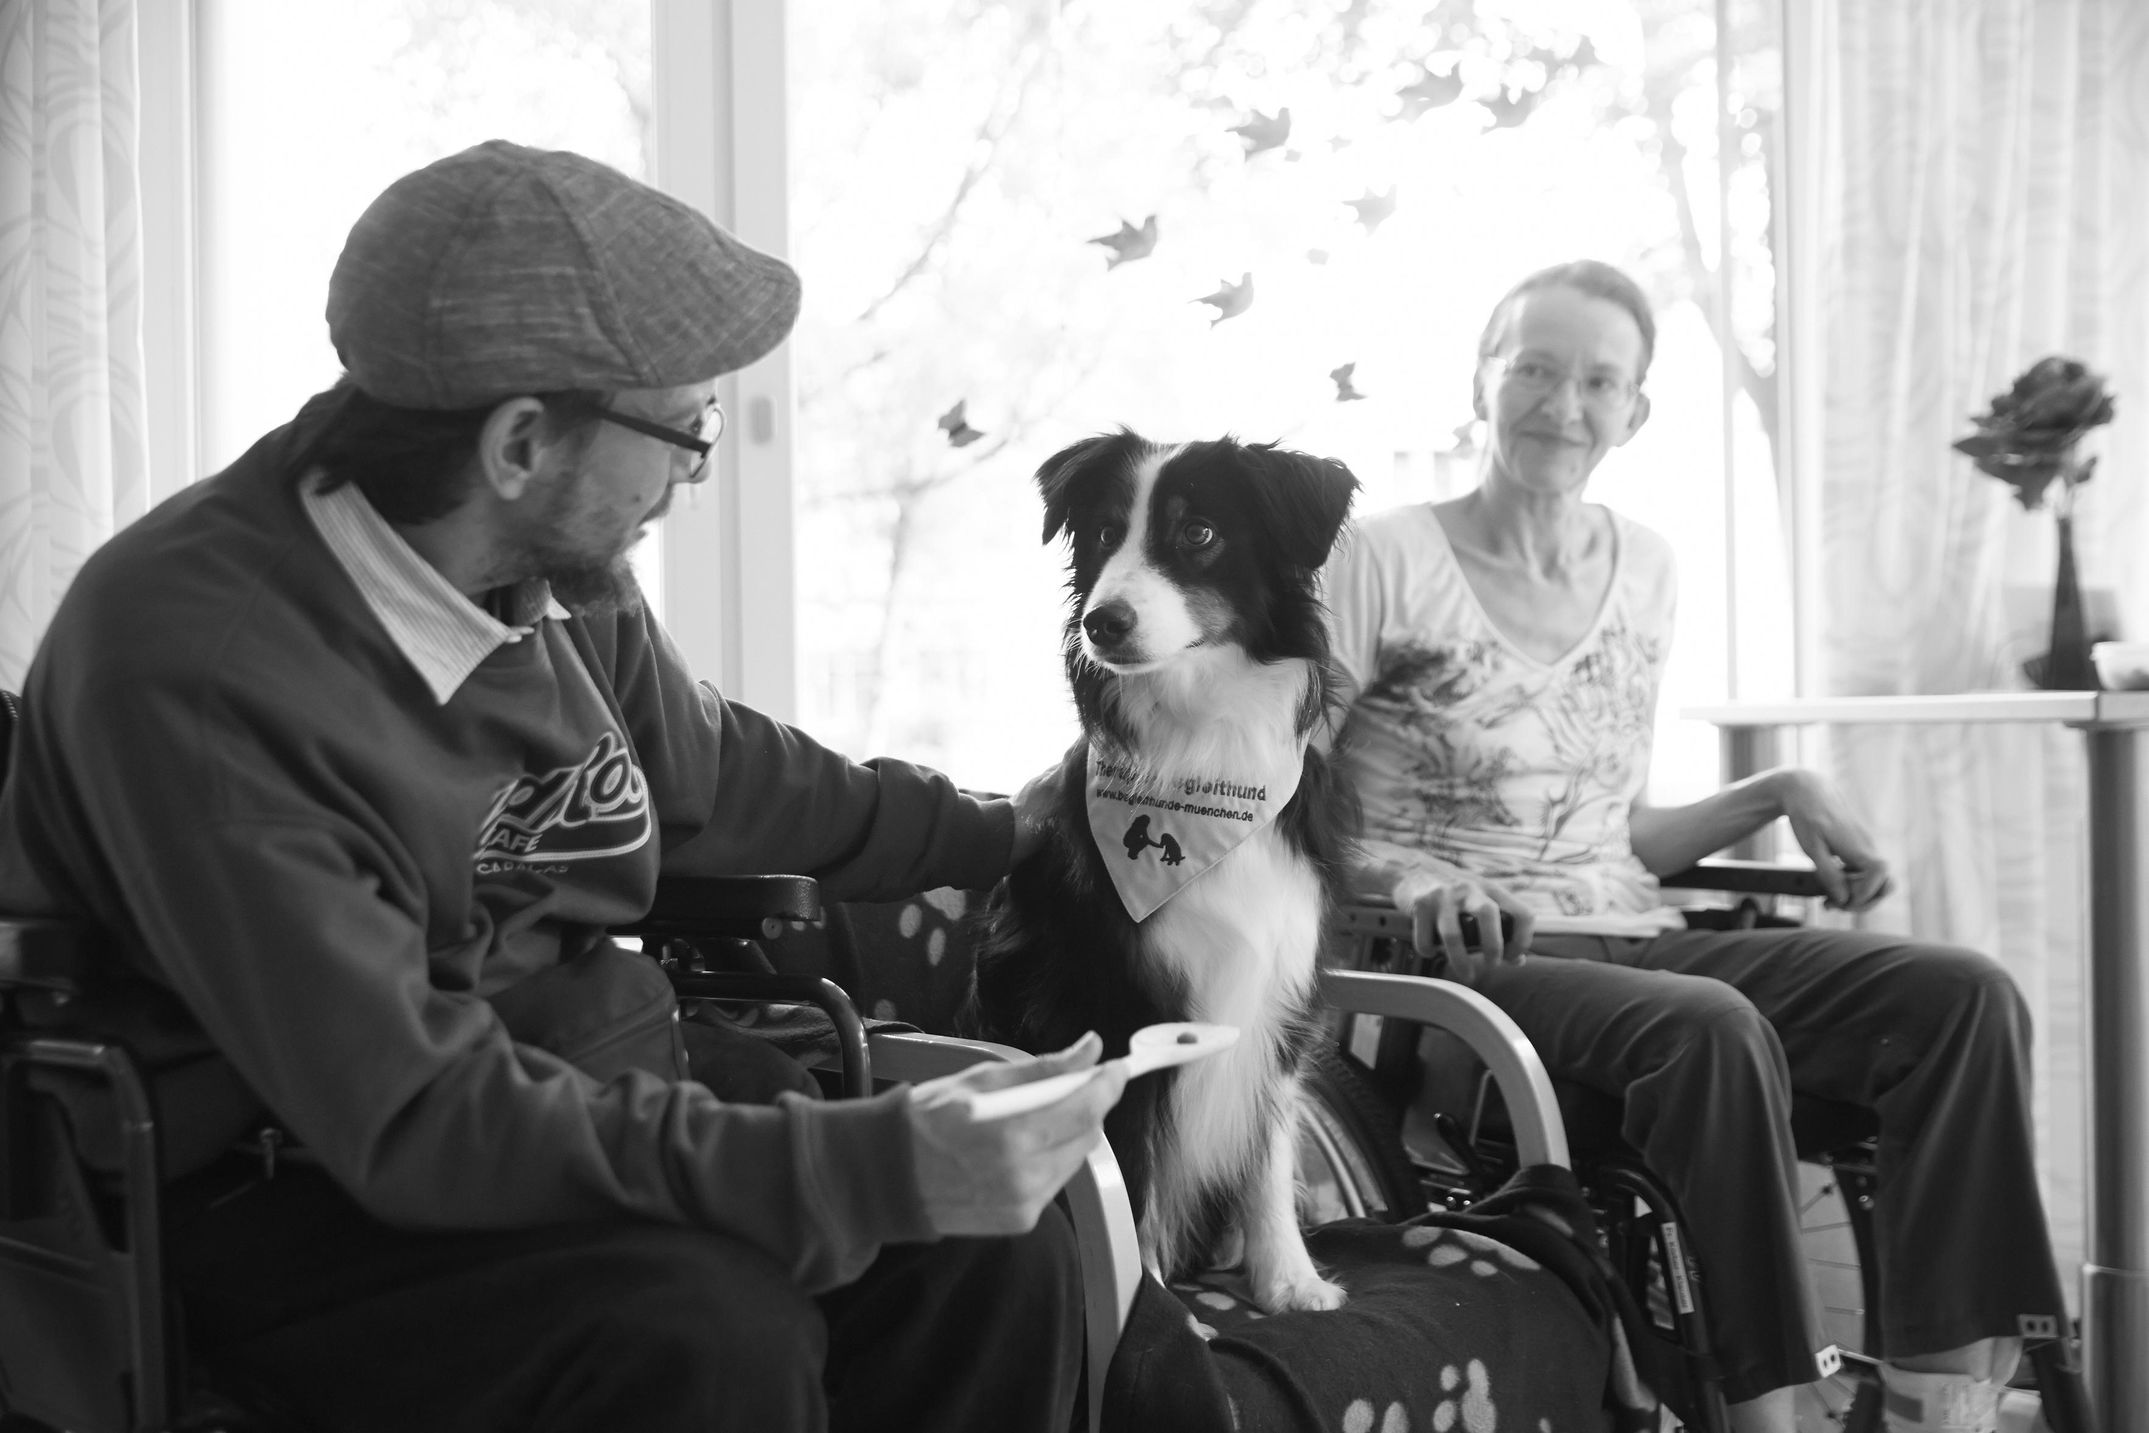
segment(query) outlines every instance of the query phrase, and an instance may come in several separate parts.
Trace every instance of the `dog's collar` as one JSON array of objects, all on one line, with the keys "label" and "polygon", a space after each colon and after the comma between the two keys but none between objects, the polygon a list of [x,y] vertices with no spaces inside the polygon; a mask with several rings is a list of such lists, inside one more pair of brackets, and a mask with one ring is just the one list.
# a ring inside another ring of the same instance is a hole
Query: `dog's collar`
[{"label": "dog's collar", "polygon": [[1141,922],[1249,838],[1269,825],[1295,793],[1303,771],[1306,741],[1302,739],[1265,764],[1249,763],[1245,768],[1161,778],[1148,775],[1093,740],[1088,751],[1086,801],[1090,829],[1114,885],[1131,918]]}]

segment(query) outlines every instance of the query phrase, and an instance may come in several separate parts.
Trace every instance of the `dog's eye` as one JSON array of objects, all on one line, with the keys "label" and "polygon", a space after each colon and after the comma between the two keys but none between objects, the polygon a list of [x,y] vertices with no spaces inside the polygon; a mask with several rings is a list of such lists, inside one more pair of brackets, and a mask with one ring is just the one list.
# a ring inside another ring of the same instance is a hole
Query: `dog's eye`
[{"label": "dog's eye", "polygon": [[1100,524],[1096,531],[1096,541],[1099,547],[1108,552],[1117,548],[1125,537],[1125,528],[1121,525],[1110,523]]},{"label": "dog's eye", "polygon": [[1200,551],[1213,545],[1219,538],[1213,526],[1199,519],[1187,522],[1182,528],[1180,534],[1181,543],[1190,550]]}]

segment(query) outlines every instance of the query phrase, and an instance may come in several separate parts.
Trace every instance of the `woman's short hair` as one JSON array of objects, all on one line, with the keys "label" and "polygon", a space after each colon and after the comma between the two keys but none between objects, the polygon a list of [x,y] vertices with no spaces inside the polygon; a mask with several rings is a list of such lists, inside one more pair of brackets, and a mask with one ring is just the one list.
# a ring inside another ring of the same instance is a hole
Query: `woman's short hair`
[{"label": "woman's short hair", "polygon": [[1597,260],[1583,259],[1547,267],[1527,276],[1510,289],[1493,309],[1479,343],[1479,357],[1491,357],[1499,346],[1511,308],[1524,294],[1551,288],[1566,288],[1620,305],[1634,318],[1642,340],[1641,362],[1634,381],[1644,380],[1653,357],[1656,327],[1648,299],[1638,284],[1619,268]]},{"label": "woman's short hair", "polygon": [[[439,411],[406,408],[382,402],[356,386],[347,375],[330,388],[308,400],[294,420],[293,476],[318,468],[325,471],[323,491],[353,483],[382,517],[393,523],[416,526],[448,515],[468,497],[476,478],[472,463],[483,426],[498,405]],[[590,428],[609,399],[608,393],[577,389],[533,395],[544,405],[548,437],[557,438]]]}]

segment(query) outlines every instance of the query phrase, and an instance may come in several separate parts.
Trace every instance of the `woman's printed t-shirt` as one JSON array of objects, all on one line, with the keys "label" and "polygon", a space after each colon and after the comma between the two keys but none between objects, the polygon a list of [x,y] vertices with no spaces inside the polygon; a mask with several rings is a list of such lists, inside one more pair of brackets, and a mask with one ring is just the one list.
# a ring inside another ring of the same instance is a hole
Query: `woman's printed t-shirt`
[{"label": "woman's printed t-shirt", "polygon": [[1548,663],[1521,652],[1497,629],[1476,598],[1430,504],[1374,514],[1327,569],[1325,584],[1350,703],[1337,754],[1363,805],[1367,839],[1426,853],[1507,887],[1538,913],[1540,931],[1644,936],[1683,924],[1632,851],[1627,818],[1646,781],[1656,698],[1670,644],[1676,582],[1668,544],[1649,530],[1611,513],[1615,545],[1613,581],[1594,624],[1566,655]]}]

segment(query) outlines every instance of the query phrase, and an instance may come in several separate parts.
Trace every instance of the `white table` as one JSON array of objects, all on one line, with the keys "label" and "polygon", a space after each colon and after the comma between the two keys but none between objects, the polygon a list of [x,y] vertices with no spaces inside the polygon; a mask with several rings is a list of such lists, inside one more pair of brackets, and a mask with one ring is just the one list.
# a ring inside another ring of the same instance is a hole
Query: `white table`
[{"label": "white table", "polygon": [[2004,723],[2063,724],[2083,732],[2087,757],[2091,920],[2086,994],[2089,1038],[2087,1259],[2082,1284],[2084,1372],[2100,1433],[2149,1433],[2149,870],[2144,866],[2149,810],[2149,691],[2049,692],[1804,699],[1688,708],[1682,714],[1719,727],[1726,775],[1735,778],[1776,763],[1782,728],[1803,725]]}]

